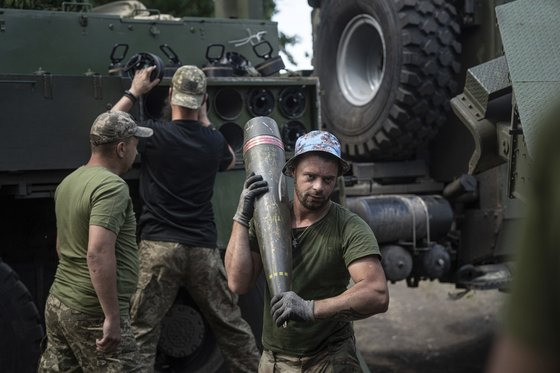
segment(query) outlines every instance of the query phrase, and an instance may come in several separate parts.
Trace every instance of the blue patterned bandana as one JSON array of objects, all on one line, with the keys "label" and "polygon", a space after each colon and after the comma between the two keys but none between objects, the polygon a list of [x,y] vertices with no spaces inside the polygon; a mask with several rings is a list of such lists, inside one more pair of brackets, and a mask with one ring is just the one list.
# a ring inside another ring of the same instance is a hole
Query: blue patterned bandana
[{"label": "blue patterned bandana", "polygon": [[300,156],[308,152],[325,152],[334,156],[339,160],[341,170],[341,174],[343,174],[349,170],[350,166],[348,163],[341,158],[341,153],[340,144],[337,138],[332,134],[326,131],[314,130],[298,138],[296,142],[294,156],[288,160],[283,168],[283,173],[287,176],[293,176],[294,161]]}]

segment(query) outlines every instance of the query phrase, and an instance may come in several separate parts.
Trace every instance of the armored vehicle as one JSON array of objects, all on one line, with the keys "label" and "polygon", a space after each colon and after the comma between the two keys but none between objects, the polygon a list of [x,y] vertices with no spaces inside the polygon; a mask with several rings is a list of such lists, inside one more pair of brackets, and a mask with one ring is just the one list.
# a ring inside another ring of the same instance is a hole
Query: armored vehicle
[{"label": "armored vehicle", "polygon": [[[62,11],[0,9],[0,214],[3,243],[0,247],[0,370],[7,372],[34,371],[43,332],[41,315],[56,266],[53,192],[63,177],[88,160],[88,130],[94,118],[122,96],[136,67],[155,63],[163,81],[131,112],[138,120],[163,117],[170,77],[182,63],[202,66],[209,76],[210,118],[237,153],[237,167],[218,176],[213,201],[221,248],[226,247],[231,221],[244,178],[242,158],[242,126],[254,116],[269,116],[279,124],[288,158],[300,134],[323,127],[340,137],[345,155],[352,163],[352,170],[339,180],[336,199],[370,223],[381,245],[387,279],[415,286],[423,279],[451,282],[462,288],[506,288],[509,280],[510,233],[522,214],[522,204],[511,196],[522,196],[528,158],[523,133],[543,107],[528,104],[532,92],[543,92],[541,103],[552,96],[543,82],[555,81],[550,66],[531,71],[523,68],[532,50],[550,51],[542,41],[560,34],[554,21],[560,10],[553,0],[541,1],[529,11],[531,1],[480,0],[310,0],[314,33],[313,74],[282,71],[276,24],[253,14],[255,1],[215,1],[220,18],[172,18],[130,1],[94,8],[87,4],[64,3]],[[157,363],[160,371],[203,372],[223,370],[223,362],[209,327],[186,292],[181,293],[163,323]],[[260,335],[261,290],[240,298],[241,309],[256,335]],[[137,193],[138,168],[125,175],[137,208],[141,202]],[[522,32],[533,47],[520,54],[518,34]],[[246,11],[234,19],[226,17],[243,7]],[[519,16],[534,13],[527,24],[518,20]],[[546,38],[534,24],[547,24]],[[531,86],[521,83],[529,81],[542,83]]]}]

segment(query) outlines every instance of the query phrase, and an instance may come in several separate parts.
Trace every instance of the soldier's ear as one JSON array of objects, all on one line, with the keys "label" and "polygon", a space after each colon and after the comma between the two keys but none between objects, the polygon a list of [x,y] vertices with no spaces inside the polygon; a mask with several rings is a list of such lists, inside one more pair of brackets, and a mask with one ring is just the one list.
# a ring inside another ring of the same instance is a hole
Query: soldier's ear
[{"label": "soldier's ear", "polygon": [[119,159],[123,159],[125,155],[126,150],[126,146],[125,141],[119,140],[121,141],[118,141],[115,147],[115,151]]}]

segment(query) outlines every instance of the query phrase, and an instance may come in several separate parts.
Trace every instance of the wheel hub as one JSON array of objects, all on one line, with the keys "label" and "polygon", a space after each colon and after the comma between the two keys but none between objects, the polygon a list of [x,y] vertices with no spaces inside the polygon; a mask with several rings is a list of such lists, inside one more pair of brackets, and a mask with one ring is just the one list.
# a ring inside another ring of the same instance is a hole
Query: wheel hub
[{"label": "wheel hub", "polygon": [[337,79],[343,95],[347,101],[356,106],[362,106],[368,104],[376,95],[383,79],[385,68],[385,58],[386,52],[383,33],[379,24],[371,15],[362,14],[353,18],[346,26],[342,34],[337,51]]},{"label": "wheel hub", "polygon": [[168,355],[177,358],[183,358],[189,356],[199,348],[202,344],[205,332],[205,326],[201,315],[191,307],[185,305],[175,304],[169,311],[162,321],[160,339],[158,345],[161,350]]}]

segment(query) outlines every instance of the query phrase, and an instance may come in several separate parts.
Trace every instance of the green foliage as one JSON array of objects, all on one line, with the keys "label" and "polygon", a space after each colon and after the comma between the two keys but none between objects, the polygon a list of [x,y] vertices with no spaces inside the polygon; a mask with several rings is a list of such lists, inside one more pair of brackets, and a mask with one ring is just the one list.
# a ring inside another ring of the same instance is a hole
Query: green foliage
[{"label": "green foliage", "polygon": [[273,15],[277,13],[276,4],[274,0],[263,0],[263,8],[264,18],[268,20],[271,20]]},{"label": "green foliage", "polygon": [[287,51],[286,48],[289,45],[294,45],[300,42],[300,38],[296,35],[292,35],[292,36],[284,34],[283,32],[280,32],[279,38],[280,36],[279,42],[281,50],[286,56],[291,64],[296,65],[296,62],[292,54]]},{"label": "green foliage", "polygon": [[52,10],[61,9],[62,4],[63,0],[0,0],[0,7],[5,8],[31,9],[44,10]]}]

